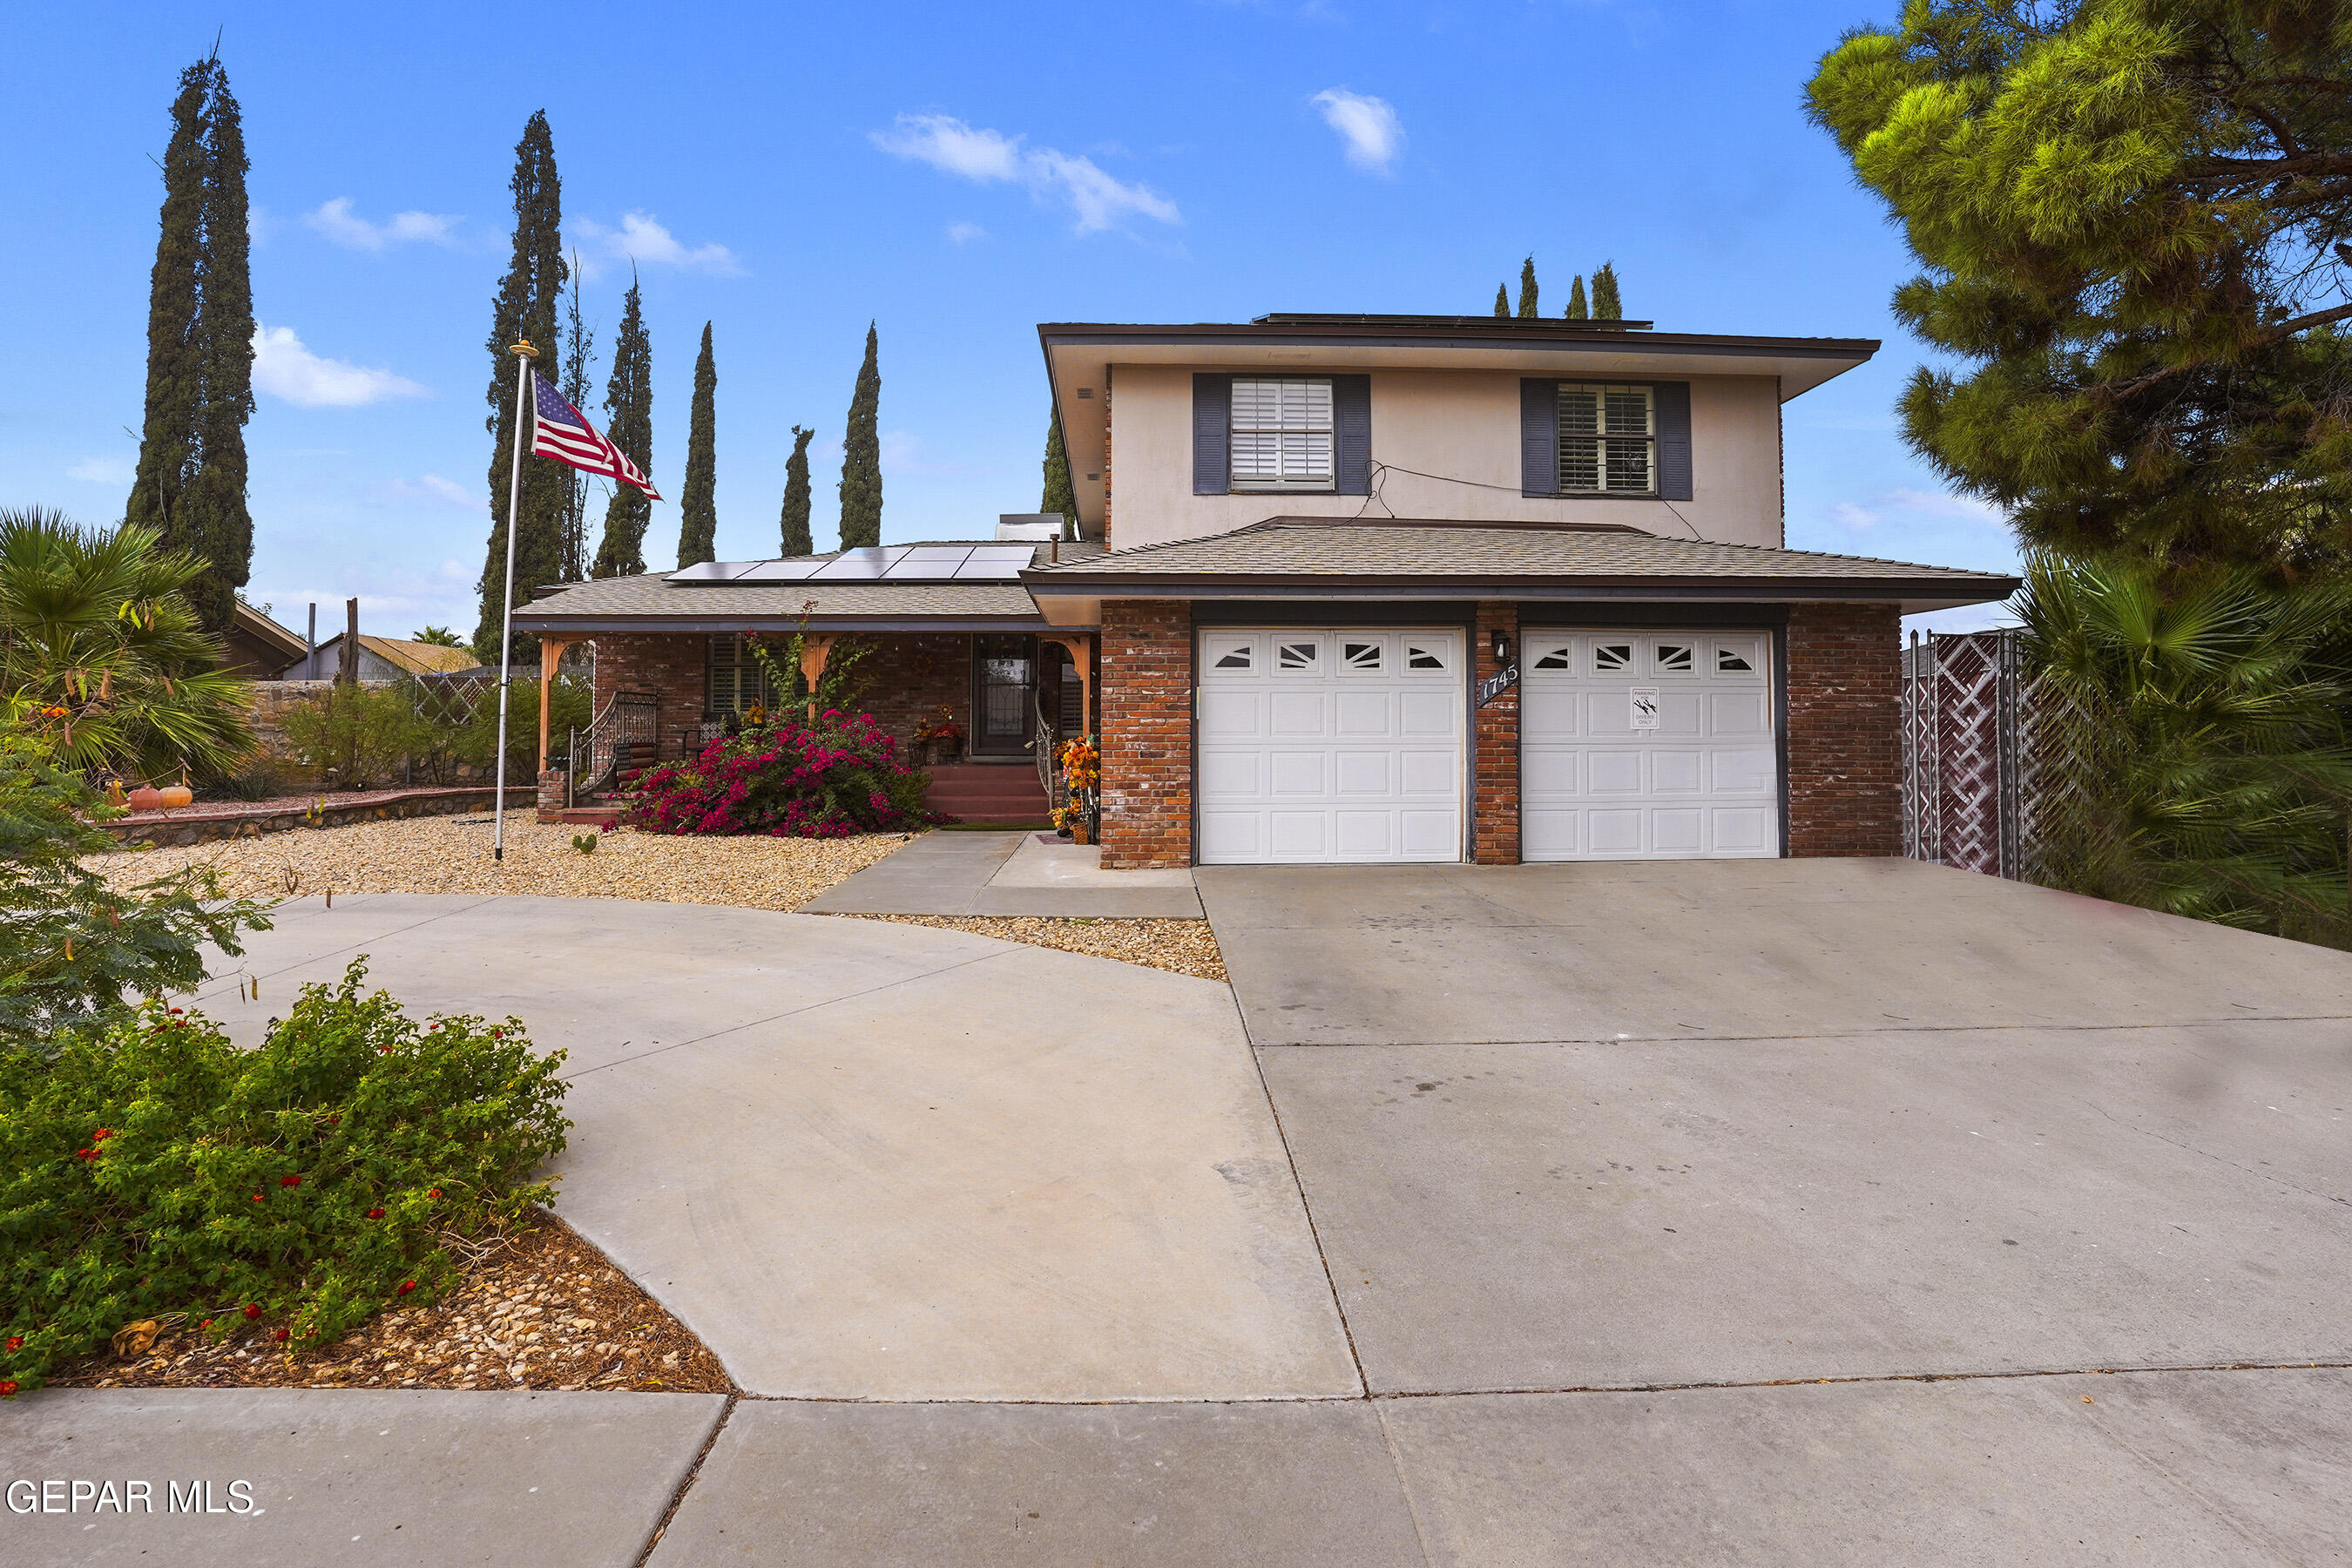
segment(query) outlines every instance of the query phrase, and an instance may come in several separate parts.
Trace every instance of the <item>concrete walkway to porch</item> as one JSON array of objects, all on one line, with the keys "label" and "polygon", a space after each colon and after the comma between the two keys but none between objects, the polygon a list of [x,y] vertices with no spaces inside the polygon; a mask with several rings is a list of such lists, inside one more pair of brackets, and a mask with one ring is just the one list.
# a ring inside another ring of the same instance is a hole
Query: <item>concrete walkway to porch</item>
[{"label": "concrete walkway to porch", "polygon": [[801,912],[830,914],[916,914],[950,916],[1122,917],[1201,919],[1203,910],[1189,869],[1108,871],[1100,868],[1100,847],[1043,843],[1034,832],[988,833],[934,831],[803,905]]}]

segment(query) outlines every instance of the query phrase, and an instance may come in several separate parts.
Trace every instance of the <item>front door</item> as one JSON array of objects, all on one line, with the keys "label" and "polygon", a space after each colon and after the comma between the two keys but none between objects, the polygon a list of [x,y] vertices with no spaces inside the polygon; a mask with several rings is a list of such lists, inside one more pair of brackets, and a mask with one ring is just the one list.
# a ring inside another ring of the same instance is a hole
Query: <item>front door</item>
[{"label": "front door", "polygon": [[982,635],[974,637],[972,724],[968,753],[976,759],[1027,759],[1034,756],[1034,696],[1036,664],[1036,640],[1027,636]]}]

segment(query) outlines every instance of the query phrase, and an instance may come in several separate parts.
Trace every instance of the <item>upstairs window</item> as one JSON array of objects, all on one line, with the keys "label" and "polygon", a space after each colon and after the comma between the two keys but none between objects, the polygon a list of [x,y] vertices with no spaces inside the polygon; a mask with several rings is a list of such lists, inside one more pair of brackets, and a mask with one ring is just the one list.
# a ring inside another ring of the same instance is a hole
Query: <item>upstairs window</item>
[{"label": "upstairs window", "polygon": [[1657,424],[1652,387],[1563,382],[1557,387],[1559,494],[1657,494]]},{"label": "upstairs window", "polygon": [[1330,378],[1253,378],[1237,376],[1232,381],[1230,410],[1230,478],[1234,490],[1331,490],[1335,488],[1333,384]]}]

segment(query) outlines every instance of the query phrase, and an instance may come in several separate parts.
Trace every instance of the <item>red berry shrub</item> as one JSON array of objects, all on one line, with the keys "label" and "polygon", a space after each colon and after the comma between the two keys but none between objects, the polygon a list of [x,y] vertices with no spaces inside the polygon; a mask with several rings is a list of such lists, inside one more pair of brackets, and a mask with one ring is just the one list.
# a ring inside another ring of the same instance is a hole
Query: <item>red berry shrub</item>
[{"label": "red berry shrub", "polygon": [[[152,1005],[44,1050],[0,1047],[0,1376],[33,1388],[49,1368],[100,1347],[125,1323],[177,1312],[219,1321],[215,1333],[273,1318],[296,1349],[335,1340],[399,1295],[432,1296],[457,1273],[442,1234],[469,1235],[552,1194],[531,1173],[565,1145],[561,1051],[541,1058],[511,1018],[496,1034],[474,1017],[446,1018],[431,1030],[407,1018],[388,994],[362,993],[364,966],[354,963],[337,987],[309,986],[257,1050],[240,1050],[201,1015],[176,1018]],[[102,1122],[103,1144],[83,1142]]]},{"label": "red berry shrub", "polygon": [[900,830],[936,820],[922,806],[929,776],[903,762],[895,740],[867,716],[826,710],[812,726],[782,720],[713,741],[695,760],[648,769],[637,778],[630,820],[643,830],[660,833],[842,837],[863,832]]}]

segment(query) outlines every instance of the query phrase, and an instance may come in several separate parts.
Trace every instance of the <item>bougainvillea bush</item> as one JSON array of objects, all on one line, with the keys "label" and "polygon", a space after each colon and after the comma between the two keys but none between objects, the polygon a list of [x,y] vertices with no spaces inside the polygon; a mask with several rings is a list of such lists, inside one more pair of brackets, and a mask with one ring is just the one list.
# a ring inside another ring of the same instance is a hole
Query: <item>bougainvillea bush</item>
[{"label": "bougainvillea bush", "polygon": [[693,760],[646,770],[636,781],[631,820],[646,831],[673,834],[765,834],[778,837],[841,837],[862,832],[899,830],[934,821],[922,805],[929,775],[905,763],[895,741],[868,716],[826,710],[810,725],[782,720],[718,738]]},{"label": "bougainvillea bush", "polygon": [[515,1020],[494,1026],[469,1016],[412,1021],[385,993],[362,994],[363,962],[353,963],[337,986],[310,986],[257,1050],[240,1050],[208,1019],[155,1001],[64,1043],[51,1058],[18,1047],[0,1053],[0,1394],[36,1387],[46,1373],[142,1321],[184,1321],[219,1333],[257,1327],[290,1350],[331,1342],[386,1306],[428,1300],[459,1272],[446,1242],[510,1220],[553,1194],[532,1173],[566,1143],[559,1052],[540,1058]]}]

